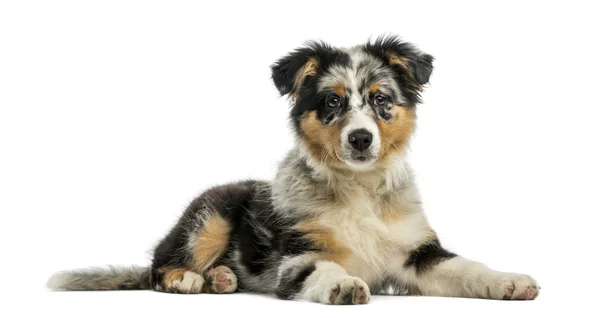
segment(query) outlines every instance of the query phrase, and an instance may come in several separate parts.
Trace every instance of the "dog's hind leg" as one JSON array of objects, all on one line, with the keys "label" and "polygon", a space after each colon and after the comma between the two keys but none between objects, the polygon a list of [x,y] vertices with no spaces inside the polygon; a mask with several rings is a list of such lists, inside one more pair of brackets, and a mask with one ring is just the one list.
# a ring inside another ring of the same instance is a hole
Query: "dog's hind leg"
[{"label": "dog's hind leg", "polygon": [[205,278],[206,282],[205,287],[205,292],[210,293],[222,294],[225,293],[234,293],[237,289],[237,277],[229,267],[221,265],[213,268],[209,270],[205,273]]},{"label": "dog's hind leg", "polygon": [[[270,207],[268,183],[249,180],[220,186],[209,189],[191,202],[176,225],[155,249],[151,275],[151,287],[158,291],[196,293],[204,292],[211,293],[230,293],[235,291],[239,285],[248,289],[248,284],[244,285],[244,276],[242,271],[246,268],[242,263],[247,260],[251,266],[258,262],[252,257],[256,251],[256,235],[252,235],[255,224],[250,224],[249,220],[254,220],[254,211],[268,211]],[[241,249],[246,251],[242,260],[235,259],[235,253]]]},{"label": "dog's hind leg", "polygon": [[228,247],[231,228],[229,222],[216,211],[206,208],[195,212],[194,215],[185,215],[167,237],[160,243],[155,252],[152,270],[152,288],[157,291],[180,293],[192,293],[211,292],[218,293],[233,292],[237,286],[235,275],[229,268],[223,266],[211,268]]}]

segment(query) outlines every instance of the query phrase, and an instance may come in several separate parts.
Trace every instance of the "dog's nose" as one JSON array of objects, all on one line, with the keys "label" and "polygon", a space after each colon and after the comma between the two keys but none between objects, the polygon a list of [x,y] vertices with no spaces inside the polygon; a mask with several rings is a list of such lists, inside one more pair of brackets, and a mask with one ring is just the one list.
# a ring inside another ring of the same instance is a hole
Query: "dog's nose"
[{"label": "dog's nose", "polygon": [[367,150],[372,142],[373,136],[370,132],[365,129],[358,129],[351,132],[348,136],[348,140],[354,149],[361,151]]}]

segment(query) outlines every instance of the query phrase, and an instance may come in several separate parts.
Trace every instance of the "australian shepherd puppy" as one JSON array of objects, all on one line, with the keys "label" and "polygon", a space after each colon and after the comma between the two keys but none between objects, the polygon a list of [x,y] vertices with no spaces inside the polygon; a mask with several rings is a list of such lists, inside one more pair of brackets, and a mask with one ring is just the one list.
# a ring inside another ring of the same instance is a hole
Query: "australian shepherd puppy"
[{"label": "australian shepherd puppy", "polygon": [[352,48],[336,48],[321,42],[311,42],[278,60],[272,67],[272,78],[281,95],[288,95],[291,102],[291,120],[296,139],[295,145],[283,160],[273,181],[247,181],[214,187],[202,194],[189,205],[176,225],[156,247],[151,267],[94,269],[60,272],[51,277],[47,285],[54,290],[93,290],[148,289],[171,293],[230,293],[241,291],[275,294],[280,298],[305,300],[327,304],[367,304],[372,295],[392,288],[399,293],[417,295],[532,300],[538,295],[539,288],[535,280],[527,275],[495,271],[480,263],[463,258],[443,248],[423,213],[420,197],[410,168],[405,160],[407,145],[415,129],[416,111],[423,85],[429,82],[434,57],[395,37],[387,36]]}]

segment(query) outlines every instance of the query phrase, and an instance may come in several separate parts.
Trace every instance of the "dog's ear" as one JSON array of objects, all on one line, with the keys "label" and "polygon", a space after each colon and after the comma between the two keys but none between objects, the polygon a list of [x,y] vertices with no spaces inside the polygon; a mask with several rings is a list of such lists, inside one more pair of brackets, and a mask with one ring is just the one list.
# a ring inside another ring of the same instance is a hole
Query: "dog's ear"
[{"label": "dog's ear", "polygon": [[383,36],[378,38],[373,42],[369,41],[365,46],[367,51],[381,58],[387,63],[403,74],[406,74],[413,84],[419,87],[429,82],[430,77],[433,70],[433,56],[422,52],[413,45],[403,41],[399,38],[394,36]]},{"label": "dog's ear", "polygon": [[289,94],[293,96],[297,95],[303,84],[310,78],[316,76],[322,66],[323,60],[334,53],[334,49],[326,43],[320,42],[309,42],[303,47],[299,48],[285,56],[281,58],[271,66],[272,76],[274,83],[281,95]]}]

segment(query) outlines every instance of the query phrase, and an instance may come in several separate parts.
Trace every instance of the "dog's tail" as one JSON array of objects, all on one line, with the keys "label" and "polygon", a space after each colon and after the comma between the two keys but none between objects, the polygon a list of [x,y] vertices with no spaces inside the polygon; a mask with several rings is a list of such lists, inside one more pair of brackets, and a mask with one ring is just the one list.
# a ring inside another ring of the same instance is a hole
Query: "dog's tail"
[{"label": "dog's tail", "polygon": [[151,272],[149,267],[143,267],[132,266],[130,267],[121,267],[95,268],[67,271],[56,273],[50,277],[47,283],[47,287],[53,290],[74,291],[103,290],[138,290],[151,289]]}]

